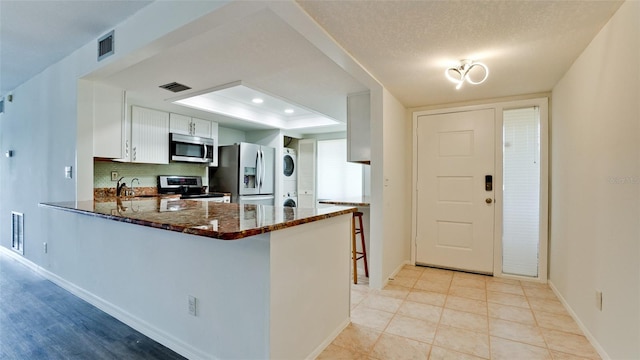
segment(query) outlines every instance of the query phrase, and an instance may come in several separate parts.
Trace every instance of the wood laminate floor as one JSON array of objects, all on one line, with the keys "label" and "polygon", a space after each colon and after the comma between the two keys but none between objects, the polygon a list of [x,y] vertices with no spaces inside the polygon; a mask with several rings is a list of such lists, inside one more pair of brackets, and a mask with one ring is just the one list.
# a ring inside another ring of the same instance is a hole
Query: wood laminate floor
[{"label": "wood laminate floor", "polygon": [[182,356],[154,341],[42,277],[24,265],[0,252],[0,359],[165,359],[184,359]]}]

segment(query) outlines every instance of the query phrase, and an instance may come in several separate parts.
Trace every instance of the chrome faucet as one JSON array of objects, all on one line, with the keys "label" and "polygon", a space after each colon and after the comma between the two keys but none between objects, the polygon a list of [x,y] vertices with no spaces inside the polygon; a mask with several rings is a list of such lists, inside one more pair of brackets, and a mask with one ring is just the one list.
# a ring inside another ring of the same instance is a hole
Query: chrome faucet
[{"label": "chrome faucet", "polygon": [[121,193],[123,189],[126,189],[126,183],[124,182],[121,183],[121,180],[125,178],[124,177],[120,177],[122,178],[118,179],[116,189],[116,196],[119,197],[121,196]]},{"label": "chrome faucet", "polygon": [[133,182],[135,181],[139,184],[137,185],[140,186],[140,183],[138,178],[133,178],[131,181],[131,185],[129,195],[131,196],[135,196],[135,194]]}]

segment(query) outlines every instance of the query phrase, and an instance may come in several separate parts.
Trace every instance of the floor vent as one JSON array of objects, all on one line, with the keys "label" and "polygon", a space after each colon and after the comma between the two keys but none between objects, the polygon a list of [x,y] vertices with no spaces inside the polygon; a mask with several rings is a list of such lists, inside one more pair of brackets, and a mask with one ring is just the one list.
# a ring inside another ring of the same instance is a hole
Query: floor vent
[{"label": "floor vent", "polygon": [[98,39],[98,55],[97,60],[100,61],[109,56],[114,54],[115,50],[114,45],[114,29],[112,31]]},{"label": "floor vent", "polygon": [[162,85],[159,87],[170,91],[171,91],[175,93],[191,89],[191,88],[185,85],[176,82],[172,82],[164,85]]},{"label": "floor vent", "polygon": [[12,249],[20,254],[24,255],[24,217],[23,213],[12,211]]}]

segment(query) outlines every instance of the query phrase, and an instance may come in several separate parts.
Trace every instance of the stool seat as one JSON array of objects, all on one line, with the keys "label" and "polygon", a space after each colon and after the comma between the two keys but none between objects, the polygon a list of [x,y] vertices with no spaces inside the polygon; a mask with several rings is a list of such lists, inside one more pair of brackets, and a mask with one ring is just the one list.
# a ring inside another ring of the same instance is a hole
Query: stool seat
[{"label": "stool seat", "polygon": [[[360,212],[354,212],[352,218],[352,252],[353,268],[354,284],[357,284],[357,260],[362,259],[364,262],[365,276],[369,278],[368,271],[368,266],[366,250],[365,238],[362,218],[364,213]],[[357,251],[356,244],[356,235],[360,233],[361,245],[362,251]],[[358,220],[358,227],[356,227],[356,217]]]}]

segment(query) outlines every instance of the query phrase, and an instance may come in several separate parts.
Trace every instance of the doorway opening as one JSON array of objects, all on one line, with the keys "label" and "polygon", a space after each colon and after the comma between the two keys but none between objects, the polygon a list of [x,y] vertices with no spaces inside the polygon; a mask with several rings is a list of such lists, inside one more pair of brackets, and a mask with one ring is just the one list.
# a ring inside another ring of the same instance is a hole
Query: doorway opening
[{"label": "doorway opening", "polygon": [[413,116],[414,133],[413,196],[412,263],[534,281],[545,282],[547,277],[548,233],[548,98],[533,98],[504,102],[415,112]]}]

